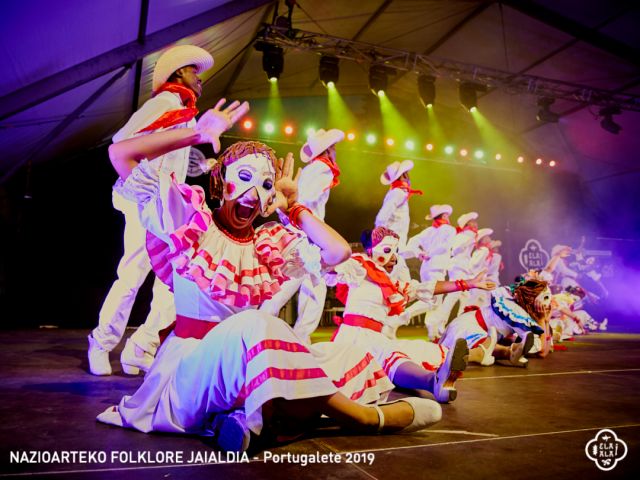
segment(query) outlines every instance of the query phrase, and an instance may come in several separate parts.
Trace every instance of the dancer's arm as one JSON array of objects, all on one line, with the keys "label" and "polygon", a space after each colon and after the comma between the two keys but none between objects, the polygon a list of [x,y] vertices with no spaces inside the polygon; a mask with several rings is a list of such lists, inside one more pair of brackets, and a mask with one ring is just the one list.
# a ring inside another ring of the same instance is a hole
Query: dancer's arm
[{"label": "dancer's arm", "polygon": [[486,271],[482,271],[472,279],[464,280],[456,282],[457,281],[437,281],[435,287],[434,294],[442,294],[465,290],[471,289],[492,290],[496,288],[497,286],[495,282],[489,280],[485,280]]},{"label": "dancer's arm", "polygon": [[109,148],[109,155],[114,168],[122,179],[125,180],[142,159],[150,160],[174,150],[202,143],[211,142],[217,154],[220,148],[219,136],[228,129],[240,118],[248,112],[249,106],[247,102],[241,104],[236,101],[223,110],[220,110],[226,101],[222,98],[214,108],[206,112],[200,119],[195,128],[174,129],[133,138],[117,143],[112,144]]},{"label": "dancer's arm", "polygon": [[276,191],[276,198],[267,211],[268,215],[279,209],[287,214],[291,218],[292,213],[296,217],[292,223],[300,227],[312,242],[320,248],[322,260],[329,266],[338,264],[346,260],[351,254],[351,249],[346,241],[339,233],[319,219],[306,209],[300,209],[297,202],[298,192],[298,181],[301,170],[299,169],[293,178],[294,162],[293,153],[288,153],[284,160],[280,159],[277,166],[275,187]]}]

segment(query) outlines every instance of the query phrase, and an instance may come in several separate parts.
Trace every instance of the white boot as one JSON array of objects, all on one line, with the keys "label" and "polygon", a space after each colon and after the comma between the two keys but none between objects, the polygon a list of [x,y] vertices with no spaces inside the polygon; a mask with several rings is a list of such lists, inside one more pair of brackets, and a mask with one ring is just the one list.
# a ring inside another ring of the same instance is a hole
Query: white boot
[{"label": "white boot", "polygon": [[88,354],[89,368],[91,373],[98,376],[111,375],[112,373],[112,369],[109,360],[109,351],[105,349],[93,338],[91,333],[88,337],[89,345]]},{"label": "white boot", "polygon": [[131,375],[138,375],[142,369],[146,373],[150,368],[155,356],[145,351],[134,343],[131,339],[127,339],[125,346],[121,354],[121,362],[124,373]]},{"label": "white boot", "polygon": [[608,318],[605,318],[601,323],[599,327],[599,330],[602,331],[606,331],[607,329],[608,322]]},{"label": "white boot", "polygon": [[439,404],[432,400],[415,397],[402,398],[402,399],[379,405],[371,406],[377,411],[379,419],[378,432],[381,432],[385,425],[385,418],[381,406],[387,405],[399,402],[405,402],[411,405],[414,412],[414,416],[411,424],[394,433],[409,433],[421,430],[440,421],[442,414],[442,410]]}]

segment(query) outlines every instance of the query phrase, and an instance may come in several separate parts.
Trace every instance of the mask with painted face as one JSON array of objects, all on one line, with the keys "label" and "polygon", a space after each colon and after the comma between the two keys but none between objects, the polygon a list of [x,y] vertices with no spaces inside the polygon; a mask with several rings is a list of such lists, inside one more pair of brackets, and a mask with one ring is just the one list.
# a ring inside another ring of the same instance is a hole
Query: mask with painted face
[{"label": "mask with painted face", "polygon": [[224,199],[228,201],[236,199],[251,189],[255,188],[259,199],[261,215],[265,215],[266,210],[273,199],[275,195],[275,170],[271,162],[265,155],[257,154],[249,154],[240,158],[226,167],[224,195]]},{"label": "mask with painted face", "polygon": [[537,296],[535,300],[535,304],[538,309],[542,309],[546,310],[550,308],[552,299],[552,295],[551,290],[547,287]]},{"label": "mask with painted face", "polygon": [[392,236],[384,236],[381,241],[372,247],[371,252],[371,257],[376,264],[383,266],[387,264],[395,254],[397,255],[399,243],[399,239]]}]

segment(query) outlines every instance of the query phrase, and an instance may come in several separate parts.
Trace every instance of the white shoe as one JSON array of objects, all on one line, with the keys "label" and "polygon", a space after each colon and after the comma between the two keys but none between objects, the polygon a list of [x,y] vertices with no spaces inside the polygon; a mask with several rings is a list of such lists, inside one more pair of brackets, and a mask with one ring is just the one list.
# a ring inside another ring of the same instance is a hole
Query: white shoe
[{"label": "white shoe", "polygon": [[600,323],[599,330],[602,331],[606,331],[607,329],[608,322],[608,318],[606,318]]},{"label": "white shoe", "polygon": [[111,406],[104,411],[96,417],[96,420],[102,423],[118,426],[123,426],[122,418],[120,414],[117,406]]},{"label": "white shoe", "polygon": [[89,366],[90,372],[94,375],[100,376],[111,375],[112,373],[112,369],[109,360],[109,351],[103,348],[91,334],[88,337],[89,344],[88,355]]},{"label": "white shoe", "polygon": [[409,433],[421,430],[439,421],[442,416],[442,410],[439,404],[429,399],[414,397],[408,397],[378,406],[373,404],[373,408],[377,411],[379,418],[378,432],[381,432],[385,425],[385,419],[384,414],[380,406],[388,405],[399,402],[405,402],[412,406],[414,413],[412,423],[400,430],[392,433]]},{"label": "white shoe", "polygon": [[435,374],[435,378],[433,390],[433,394],[436,400],[441,403],[447,403],[455,400],[457,396],[457,391],[455,388],[455,381],[461,376],[461,372],[465,370],[468,362],[469,350],[465,339],[457,339],[454,348],[449,350],[444,362],[438,369]]},{"label": "white shoe", "polygon": [[496,346],[497,342],[497,330],[493,326],[489,328],[488,334],[489,332],[490,343],[488,348],[481,344],[480,347],[483,351],[483,357],[480,364],[484,366],[492,366],[495,362],[495,358],[492,354]]},{"label": "white shoe", "polygon": [[515,348],[511,348],[510,357],[509,362],[510,360],[511,365],[518,367],[526,367],[528,363],[528,359],[524,362],[520,360],[530,351],[533,346],[534,342],[534,335],[532,332],[528,332],[519,344],[515,344]]},{"label": "white shoe", "polygon": [[224,451],[237,452],[244,452],[249,448],[250,440],[250,431],[246,422],[246,415],[243,409],[239,409],[227,414],[217,414],[214,420],[213,427],[216,432],[218,447]]},{"label": "white shoe", "polygon": [[128,338],[120,358],[124,373],[131,375],[138,375],[142,369],[146,373],[150,368],[154,360],[154,356],[138,347],[131,339]]}]

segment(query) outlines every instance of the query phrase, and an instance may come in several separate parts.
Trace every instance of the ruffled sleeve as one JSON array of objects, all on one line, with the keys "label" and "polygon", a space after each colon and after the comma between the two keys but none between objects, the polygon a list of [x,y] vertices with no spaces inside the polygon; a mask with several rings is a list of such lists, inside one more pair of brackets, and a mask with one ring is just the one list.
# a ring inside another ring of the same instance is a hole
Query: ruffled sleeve
[{"label": "ruffled sleeve", "polygon": [[328,286],[332,287],[338,284],[344,284],[350,287],[356,287],[362,284],[367,275],[365,268],[358,262],[351,257],[344,262],[334,267],[332,272],[326,273],[324,276],[326,282]]},{"label": "ruffled sleeve", "polygon": [[416,280],[412,280],[407,284],[406,291],[409,301],[420,300],[426,303],[430,304],[435,302],[434,293],[437,280],[428,281],[424,282],[420,282]]},{"label": "ruffled sleeve", "polygon": [[141,222],[147,231],[173,246],[172,250],[178,249],[181,243],[181,231],[189,230],[191,235],[200,235],[211,223],[211,214],[205,203],[205,194],[201,187],[177,183],[173,177],[160,171],[158,166],[144,159],[132,172],[126,180],[114,188],[127,199],[137,203]]}]

